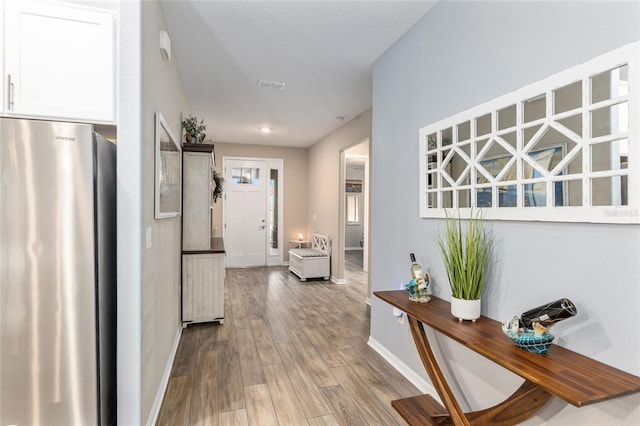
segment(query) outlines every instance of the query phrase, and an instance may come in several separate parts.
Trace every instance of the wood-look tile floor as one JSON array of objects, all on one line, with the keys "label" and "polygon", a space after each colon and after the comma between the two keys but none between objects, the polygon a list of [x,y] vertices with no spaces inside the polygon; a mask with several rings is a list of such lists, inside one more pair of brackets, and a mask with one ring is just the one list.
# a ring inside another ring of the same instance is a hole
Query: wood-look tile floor
[{"label": "wood-look tile floor", "polygon": [[157,425],[304,425],[405,425],[404,421],[389,405],[392,400],[416,395],[421,393],[368,346],[370,307],[364,303],[366,296],[366,274],[358,270],[362,263],[361,252],[347,251],[346,285],[336,285],[321,280],[302,282],[284,267],[227,270],[225,282],[225,324],[193,324],[184,329]]}]

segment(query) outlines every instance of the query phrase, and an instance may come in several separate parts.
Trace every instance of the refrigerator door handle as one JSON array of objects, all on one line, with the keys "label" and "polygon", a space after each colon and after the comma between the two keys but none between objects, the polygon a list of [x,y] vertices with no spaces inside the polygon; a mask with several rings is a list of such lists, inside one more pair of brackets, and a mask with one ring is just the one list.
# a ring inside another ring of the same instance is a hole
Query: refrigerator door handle
[{"label": "refrigerator door handle", "polygon": [[13,111],[14,101],[14,83],[13,83],[11,78],[11,74],[8,74],[7,78],[8,80],[8,90],[7,107],[9,111]]}]

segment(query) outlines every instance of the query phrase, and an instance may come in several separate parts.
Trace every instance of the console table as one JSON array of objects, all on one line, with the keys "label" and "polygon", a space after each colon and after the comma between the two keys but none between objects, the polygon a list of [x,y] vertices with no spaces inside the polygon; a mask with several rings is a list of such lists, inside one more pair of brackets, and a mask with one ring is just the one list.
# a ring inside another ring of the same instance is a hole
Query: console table
[{"label": "console table", "polygon": [[[429,395],[424,395],[392,401],[392,407],[411,425],[513,425],[524,421],[534,415],[554,395],[578,407],[640,391],[640,378],[557,345],[552,344],[547,354],[540,355],[527,352],[515,346],[502,332],[501,323],[483,316],[475,322],[460,322],[450,314],[450,303],[433,296],[429,303],[423,304],[409,301],[407,292],[402,290],[373,292],[376,296],[407,314],[412,335],[422,361],[429,376],[443,403],[444,407]],[[525,379],[524,384],[503,402],[488,409],[467,413],[463,412],[444,377],[430,346],[424,328],[424,324],[456,341]]]}]

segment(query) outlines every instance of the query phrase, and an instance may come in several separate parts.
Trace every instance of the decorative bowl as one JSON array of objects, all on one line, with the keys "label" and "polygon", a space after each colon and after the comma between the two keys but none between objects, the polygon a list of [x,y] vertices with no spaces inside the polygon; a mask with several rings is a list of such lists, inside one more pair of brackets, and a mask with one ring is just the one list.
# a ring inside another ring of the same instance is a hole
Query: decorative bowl
[{"label": "decorative bowl", "polygon": [[520,348],[529,352],[537,354],[546,354],[554,338],[550,333],[546,332],[539,336],[535,336],[534,332],[525,332],[515,335],[508,335],[509,338]]}]

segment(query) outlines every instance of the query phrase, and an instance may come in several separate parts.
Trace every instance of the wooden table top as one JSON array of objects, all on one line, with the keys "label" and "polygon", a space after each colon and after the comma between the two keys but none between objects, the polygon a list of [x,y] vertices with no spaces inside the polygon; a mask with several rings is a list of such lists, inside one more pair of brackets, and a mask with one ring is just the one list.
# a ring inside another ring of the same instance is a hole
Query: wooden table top
[{"label": "wooden table top", "polygon": [[409,301],[407,292],[402,290],[374,292],[374,295],[401,310],[412,317],[518,375],[534,383],[551,393],[578,407],[640,391],[640,378],[552,343],[548,354],[533,354],[519,348],[502,332],[501,323],[483,316],[475,322],[460,322],[451,314],[450,303],[433,296],[430,302],[423,304]]}]

